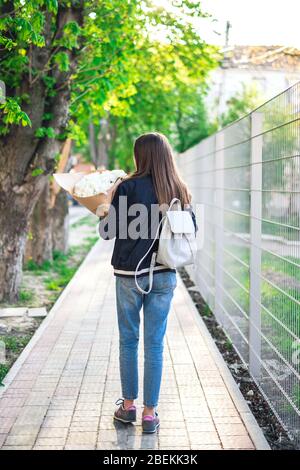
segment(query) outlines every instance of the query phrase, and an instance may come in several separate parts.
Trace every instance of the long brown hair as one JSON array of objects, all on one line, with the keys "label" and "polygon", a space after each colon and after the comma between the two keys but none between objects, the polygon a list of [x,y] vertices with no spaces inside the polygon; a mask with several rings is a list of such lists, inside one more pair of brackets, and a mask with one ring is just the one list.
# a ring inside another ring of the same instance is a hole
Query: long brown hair
[{"label": "long brown hair", "polygon": [[136,170],[130,177],[141,177],[151,174],[159,204],[170,204],[171,200],[175,197],[180,200],[182,205],[190,204],[191,200],[191,196],[186,185],[179,176],[176,166],[171,147],[167,138],[162,134],[156,132],[152,132],[141,135],[137,138],[134,145],[134,155]]}]

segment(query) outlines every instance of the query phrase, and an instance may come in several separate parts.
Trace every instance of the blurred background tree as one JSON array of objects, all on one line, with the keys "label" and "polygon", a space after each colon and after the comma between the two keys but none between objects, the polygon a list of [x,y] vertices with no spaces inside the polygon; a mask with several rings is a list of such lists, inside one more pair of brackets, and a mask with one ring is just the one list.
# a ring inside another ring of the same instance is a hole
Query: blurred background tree
[{"label": "blurred background tree", "polygon": [[226,111],[222,113],[212,125],[215,130],[220,129],[224,127],[247,114],[263,103],[264,99],[255,83],[241,83],[241,90],[236,93],[229,98],[226,103]]}]

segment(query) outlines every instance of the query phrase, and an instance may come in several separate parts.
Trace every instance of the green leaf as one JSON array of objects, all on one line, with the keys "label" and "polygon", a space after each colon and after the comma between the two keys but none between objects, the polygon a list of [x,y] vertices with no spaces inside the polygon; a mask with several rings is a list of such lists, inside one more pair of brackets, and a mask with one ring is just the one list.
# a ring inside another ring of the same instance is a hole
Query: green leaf
[{"label": "green leaf", "polygon": [[59,70],[62,71],[66,72],[68,71],[70,66],[69,57],[67,53],[62,51],[55,54],[54,58],[54,62],[58,65]]},{"label": "green leaf", "polygon": [[56,0],[45,0],[45,3],[49,11],[53,13],[57,13],[58,7],[58,1]]},{"label": "green leaf", "polygon": [[34,169],[31,173],[32,176],[35,177],[44,173],[44,170],[41,168],[38,168]]},{"label": "green leaf", "polygon": [[21,122],[21,123],[23,127],[28,126],[32,127],[31,121],[26,113],[22,113]]},{"label": "green leaf", "polygon": [[35,135],[36,137],[41,138],[47,137],[50,138],[54,138],[56,137],[54,129],[51,127],[41,127],[36,130]]}]

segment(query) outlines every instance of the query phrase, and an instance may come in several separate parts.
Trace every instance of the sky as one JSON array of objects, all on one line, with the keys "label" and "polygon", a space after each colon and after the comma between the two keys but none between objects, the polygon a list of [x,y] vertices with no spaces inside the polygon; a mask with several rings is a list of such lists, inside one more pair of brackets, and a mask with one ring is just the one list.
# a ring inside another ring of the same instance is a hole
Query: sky
[{"label": "sky", "polygon": [[[197,19],[195,25],[201,36],[208,42],[220,45],[225,44],[225,31],[226,21],[229,20],[232,25],[229,38],[229,44],[252,45],[277,45],[292,46],[300,48],[300,29],[299,25],[300,11],[300,0],[200,0],[204,10],[212,14],[218,21],[213,23],[210,19]],[[155,3],[167,7],[171,0],[154,0]],[[214,30],[218,32],[219,34],[214,33]]]}]

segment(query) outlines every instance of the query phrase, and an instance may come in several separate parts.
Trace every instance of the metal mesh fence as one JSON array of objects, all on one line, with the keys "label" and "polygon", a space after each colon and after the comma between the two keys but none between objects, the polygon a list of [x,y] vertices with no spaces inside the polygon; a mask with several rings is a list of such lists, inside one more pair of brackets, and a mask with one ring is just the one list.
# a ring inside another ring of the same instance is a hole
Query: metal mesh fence
[{"label": "metal mesh fence", "polygon": [[204,246],[198,251],[197,264],[194,276],[203,296],[230,338],[241,358],[248,366],[251,374],[282,423],[300,446],[300,339],[300,129],[300,82],[258,108],[248,115],[223,129],[177,157],[177,165],[193,196],[193,205],[197,212],[197,204],[204,204],[204,219],[197,222],[204,225]]}]

